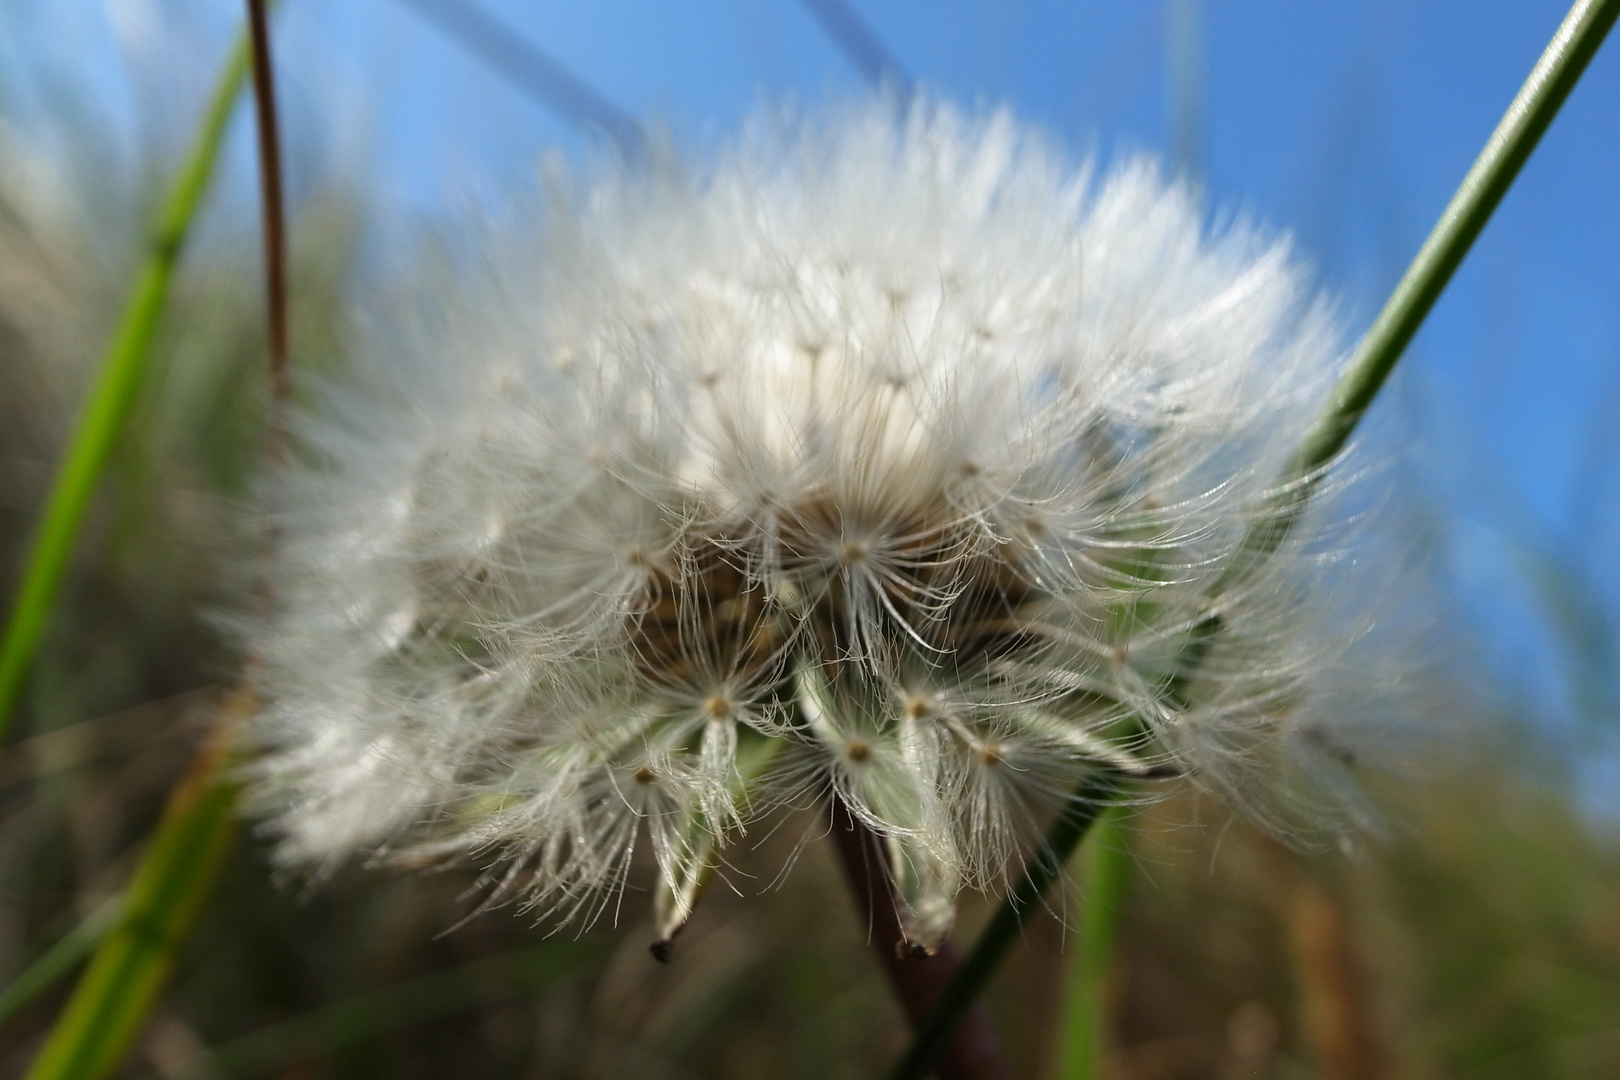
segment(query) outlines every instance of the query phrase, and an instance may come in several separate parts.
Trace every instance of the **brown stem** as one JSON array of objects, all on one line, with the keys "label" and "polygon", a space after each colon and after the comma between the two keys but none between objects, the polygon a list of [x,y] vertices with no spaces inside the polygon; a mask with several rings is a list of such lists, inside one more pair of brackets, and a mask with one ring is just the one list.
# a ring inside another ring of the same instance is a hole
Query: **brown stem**
[{"label": "brown stem", "polygon": [[[869,940],[879,957],[911,1025],[915,1029],[952,978],[959,964],[958,954],[950,942],[944,942],[932,956],[918,957],[903,954],[903,934],[889,875],[887,854],[879,837],[849,812],[843,801],[835,796],[830,800],[831,834],[858,908],[867,925]],[[937,1061],[936,1074],[940,1080],[1010,1080],[1011,1074],[982,1002],[969,1010]]]},{"label": "brown stem", "polygon": [[260,166],[267,304],[267,333],[270,403],[269,457],[274,465],[284,453],[286,414],[289,396],[285,220],[282,186],[281,149],[278,124],[266,0],[247,0]]},{"label": "brown stem", "polygon": [[[261,184],[261,198],[267,315],[268,409],[265,455],[273,477],[279,478],[287,451],[291,390],[288,355],[286,231],[279,128],[267,4],[274,0],[246,0]],[[264,615],[270,615],[274,608],[274,561],[281,542],[274,512],[264,516],[260,541],[262,566],[256,592]],[[261,659],[255,648],[249,652],[244,678],[249,686],[256,681]]]},{"label": "brown stem", "polygon": [[1280,912],[1287,930],[1306,1040],[1322,1080],[1384,1080],[1391,1072],[1371,1007],[1372,996],[1357,944],[1354,922],[1340,895],[1316,875],[1300,856],[1269,837],[1264,843],[1277,879],[1283,883]]},{"label": "brown stem", "polygon": [[1354,931],[1344,907],[1324,885],[1301,870],[1290,902],[1291,936],[1304,1006],[1307,1033],[1324,1080],[1379,1080],[1388,1074],[1370,1012],[1366,980],[1354,942]]}]

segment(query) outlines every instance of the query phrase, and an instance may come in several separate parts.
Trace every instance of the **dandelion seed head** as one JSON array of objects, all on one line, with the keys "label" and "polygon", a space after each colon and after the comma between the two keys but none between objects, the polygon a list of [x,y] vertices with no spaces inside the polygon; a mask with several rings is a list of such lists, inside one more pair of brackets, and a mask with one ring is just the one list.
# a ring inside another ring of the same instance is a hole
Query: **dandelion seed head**
[{"label": "dandelion seed head", "polygon": [[285,862],[321,865],[384,849],[507,860],[496,892],[522,894],[537,910],[591,917],[622,884],[639,837],[650,842],[665,889],[680,890],[752,821],[810,790],[831,793],[885,840],[909,941],[927,950],[946,932],[961,887],[999,888],[1056,803],[1093,769],[1171,766],[1246,803],[1264,804],[1274,751],[1332,747],[1317,677],[1344,647],[1323,625],[1308,521],[1262,564],[1234,577],[1248,533],[1275,511],[1275,484],[1343,361],[1336,325],[1284,242],[1240,220],[1209,229],[1191,195],[1142,159],[1078,169],[1002,112],[975,118],[924,100],[898,120],[891,106],[854,108],[825,120],[766,117],[707,169],[668,157],[575,182],[554,178],[540,209],[485,233],[478,260],[375,344],[349,383],[323,388],[303,420],[276,573],[280,610],[254,633],[265,667],[255,799],[281,836]]}]

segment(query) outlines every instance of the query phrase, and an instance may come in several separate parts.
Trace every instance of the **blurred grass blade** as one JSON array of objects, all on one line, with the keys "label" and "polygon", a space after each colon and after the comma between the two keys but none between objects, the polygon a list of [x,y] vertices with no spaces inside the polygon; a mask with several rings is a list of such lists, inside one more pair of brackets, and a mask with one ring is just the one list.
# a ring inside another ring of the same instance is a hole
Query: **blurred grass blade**
[{"label": "blurred grass blade", "polygon": [[646,148],[646,133],[632,116],[592,88],[589,84],[473,0],[400,0],[517,87],[566,120],[587,129],[605,133],[630,158],[638,157]]},{"label": "blurred grass blade", "polygon": [[1204,0],[1165,0],[1164,10],[1166,65],[1166,90],[1170,136],[1170,164],[1174,175],[1190,181],[1199,181],[1203,171],[1205,121],[1207,90],[1206,64],[1207,38]]},{"label": "blurred grass blade", "polygon": [[[27,1080],[99,1080],[115,1070],[141,1028],[210,889],[233,833],[236,785],[229,775],[232,739],[242,717],[255,707],[254,694],[244,683],[223,701],[211,735],[174,791],[130,885],[120,913],[28,1073]],[[274,409],[285,400],[286,360],[279,155],[266,19],[267,0],[249,0],[250,32],[233,50],[198,139],[165,208],[153,250],[76,438],[42,536],[60,541],[54,549],[42,544],[56,560],[37,618],[42,620],[96,477],[139,387],[154,330],[181,246],[214,169],[230,110],[250,68],[255,71],[258,91],[270,309],[271,392]],[[60,505],[68,505],[59,536],[50,531]],[[279,432],[279,409],[272,418],[273,435]]]},{"label": "blurred grass blade", "polygon": [[97,1080],[111,1073],[140,1029],[171,968],[173,959],[208,891],[233,832],[235,785],[224,776],[228,758],[228,738],[240,716],[253,706],[250,692],[240,689],[226,702],[215,732],[172,793],[151,842],[136,871],[121,912],[28,1073],[25,1080]]},{"label": "blurred grass blade", "polygon": [[1095,1080],[1103,1075],[1101,1059],[1107,1018],[1108,985],[1115,940],[1130,864],[1123,808],[1117,805],[1105,810],[1094,826],[1083,850],[1081,927],[1078,943],[1072,950],[1065,994],[1059,1076],[1062,1080]]},{"label": "blurred grass blade", "polygon": [[4,739],[72,552],[75,538],[110,452],[135,401],[149,363],[152,342],[168,295],[175,266],[214,171],[234,101],[244,84],[249,64],[248,45],[245,36],[234,46],[189,155],[172,184],[149,242],[149,251],[82,412],[35,535],[16,600],[0,646],[0,744]]},{"label": "blurred grass blade", "polygon": [[[1419,327],[1620,14],[1620,0],[1577,0],[1550,42],[1357,351],[1318,422],[1302,444],[1285,479],[1288,502],[1281,514],[1245,541],[1256,556],[1274,550],[1309,497],[1320,469],[1342,449]],[[1023,919],[1096,818],[1096,801],[1114,796],[1098,792],[1096,779],[1088,779],[1066,806],[1020,882],[992,918],[890,1076],[892,1080],[922,1080],[954,1026],[986,984],[1020,930]],[[1199,656],[1184,656],[1182,678],[1198,664]],[[1212,624],[1202,646],[1220,627]]]},{"label": "blurred grass blade", "polygon": [[[249,1078],[289,1069],[304,1061],[406,1027],[521,996],[535,994],[595,968],[609,951],[607,941],[555,940],[545,944],[479,960],[348,997],[302,1015],[263,1028],[213,1048],[176,1070],[180,1076]],[[155,1074],[140,1080],[160,1080]]]},{"label": "blurred grass blade", "polygon": [[1321,1080],[1359,1080],[1386,1076],[1388,1071],[1369,1002],[1367,978],[1358,954],[1355,929],[1343,902],[1321,882],[1313,878],[1293,853],[1279,848],[1277,858],[1285,862],[1284,879],[1293,878],[1286,908],[1296,986],[1305,1034]]},{"label": "blurred grass blade", "polygon": [[122,896],[115,896],[104,903],[37,959],[0,992],[0,1024],[5,1022],[65,976],[96,947],[113,924],[120,909]]},{"label": "blurred grass blade", "polygon": [[876,89],[891,88],[903,103],[914,95],[914,81],[876,34],[846,0],[801,0],[804,6],[867,82]]}]

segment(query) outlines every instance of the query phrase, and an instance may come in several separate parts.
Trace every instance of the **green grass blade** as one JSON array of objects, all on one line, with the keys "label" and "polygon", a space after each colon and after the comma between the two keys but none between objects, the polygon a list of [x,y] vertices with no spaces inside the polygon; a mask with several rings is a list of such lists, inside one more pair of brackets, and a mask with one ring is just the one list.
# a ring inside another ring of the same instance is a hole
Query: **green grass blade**
[{"label": "green grass blade", "polygon": [[1084,864],[1081,877],[1083,887],[1080,934],[1069,966],[1062,1025],[1059,1076],[1062,1080],[1093,1080],[1102,1076],[1101,1055],[1107,1016],[1107,990],[1116,934],[1130,865],[1122,808],[1116,805],[1106,810],[1093,827],[1082,852]]},{"label": "green grass blade", "polygon": [[[1256,556],[1274,550],[1309,497],[1316,473],[1343,447],[1430,310],[1620,14],[1620,0],[1577,0],[1359,347],[1322,416],[1296,453],[1289,476],[1291,504],[1273,523],[1248,537],[1247,545]],[[1051,864],[1061,865],[1084,836],[1097,813],[1096,780],[1087,780],[1060,815],[1023,879],[986,926],[891,1075],[891,1080],[922,1080],[954,1026],[986,984],[1019,931],[1023,919],[1056,874]],[[1197,666],[1197,656],[1184,659],[1183,671]]]},{"label": "green grass blade", "polygon": [[109,455],[136,398],[149,362],[152,342],[169,293],[175,267],[214,170],[235,100],[244,84],[250,60],[245,36],[233,49],[188,158],[174,180],[149,243],[149,252],[82,412],[35,534],[18,595],[0,645],[0,744],[4,739],[70,558],[76,536]]},{"label": "green grass blade", "polygon": [[1577,0],[1526,80],[1372,326],[1359,345],[1348,372],[1335,389],[1329,406],[1295,458],[1298,476],[1313,473],[1340,451],[1521,169],[1620,14],[1620,0]]},{"label": "green grass blade", "polygon": [[[247,1078],[283,1071],[305,1060],[409,1026],[547,989],[591,969],[608,954],[608,942],[584,940],[554,940],[545,944],[479,960],[348,997],[302,1015],[263,1028],[215,1047],[181,1069],[182,1074]],[[158,1080],[155,1074],[140,1080]]]},{"label": "green grass blade", "polygon": [[247,703],[243,700],[229,704],[218,733],[174,790],[148,849],[136,871],[118,919],[97,950],[88,969],[28,1073],[25,1080],[98,1080],[112,1072],[137,1034],[172,965],[173,958],[209,890],[233,832],[235,785],[223,776],[227,758],[223,733],[230,730],[233,714]]},{"label": "green grass blade", "polygon": [[37,959],[0,992],[0,1023],[4,1023],[41,994],[67,975],[96,947],[113,924],[120,909],[122,897],[114,897],[104,903]]}]

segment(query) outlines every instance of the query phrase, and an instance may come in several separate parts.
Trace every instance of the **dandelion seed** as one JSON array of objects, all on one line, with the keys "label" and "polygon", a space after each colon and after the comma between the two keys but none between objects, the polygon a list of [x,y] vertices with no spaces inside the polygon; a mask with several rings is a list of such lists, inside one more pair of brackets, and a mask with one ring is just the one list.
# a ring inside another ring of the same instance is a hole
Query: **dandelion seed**
[{"label": "dandelion seed", "polygon": [[707,172],[667,160],[553,190],[535,224],[489,231],[484,259],[376,352],[350,388],[327,390],[305,418],[275,587],[282,611],[255,633],[265,664],[256,803],[272,818],[287,864],[323,866],[378,851],[507,859],[496,893],[520,891],[537,910],[591,917],[621,885],[642,837],[659,865],[662,933],[675,933],[722,850],[751,822],[812,789],[840,799],[887,843],[909,947],[930,951],[948,930],[959,889],[997,888],[1057,802],[1091,770],[1173,768],[1256,806],[1270,805],[1278,757],[1326,745],[1322,681],[1343,641],[1322,630],[1323,592],[1301,527],[1261,566],[1243,566],[1244,536],[1275,511],[1273,486],[1342,361],[1334,322],[1282,242],[1240,222],[1207,231],[1192,197],[1142,160],[1078,171],[1003,113],[976,119],[921,101],[903,119],[877,105],[824,122],[765,120]]}]

